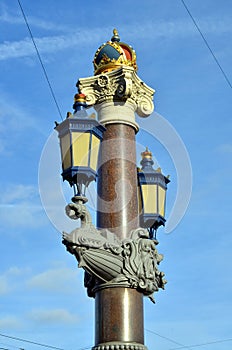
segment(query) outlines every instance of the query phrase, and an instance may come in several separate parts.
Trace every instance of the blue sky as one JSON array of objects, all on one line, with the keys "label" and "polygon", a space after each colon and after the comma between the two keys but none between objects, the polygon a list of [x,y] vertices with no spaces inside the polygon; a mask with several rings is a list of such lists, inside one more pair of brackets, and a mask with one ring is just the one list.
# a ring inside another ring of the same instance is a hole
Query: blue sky
[{"label": "blue sky", "polygon": [[[231,294],[232,290],[231,271],[231,194],[232,118],[231,89],[212,57],[180,0],[116,1],[82,2],[72,0],[60,1],[51,0],[37,1],[21,0],[25,12],[63,116],[72,108],[73,96],[76,92],[75,84],[78,78],[93,76],[92,60],[95,52],[100,45],[111,38],[113,27],[118,28],[121,40],[131,44],[137,52],[138,76],[156,90],[155,99],[156,112],[164,118],[176,129],[188,151],[192,166],[193,180],[192,197],[187,211],[179,225],[168,235],[162,228],[159,233],[159,250],[165,256],[160,268],[165,272],[168,283],[165,291],[157,293],[155,306],[145,299],[145,329],[146,344],[149,349],[156,348],[161,350],[176,349],[184,346],[231,339]],[[16,0],[7,1],[1,0],[0,5],[0,185],[0,235],[1,239],[0,256],[0,334],[10,335],[67,349],[76,349],[93,346],[93,300],[87,298],[83,285],[83,274],[73,257],[67,253],[61,243],[61,236],[56,227],[62,225],[68,230],[69,223],[60,218],[62,207],[50,209],[56,217],[50,222],[40,201],[39,189],[49,187],[50,196],[56,199],[57,194],[54,190],[54,180],[63,189],[65,199],[72,196],[67,184],[61,184],[59,176],[59,151],[56,143],[51,153],[44,156],[41,170],[44,181],[38,185],[38,172],[42,151],[47,140],[56,140],[53,131],[54,121],[60,119]],[[215,1],[185,0],[188,6],[229,79],[232,81],[231,61],[232,57],[232,4],[229,0]],[[142,129],[138,136],[138,143],[149,146],[165,174],[171,175],[167,201],[167,216],[170,215],[178,189],[176,170],[168,150],[154,138],[155,114],[147,119],[137,119]],[[34,349],[39,347],[0,336],[0,347]],[[197,347],[201,349],[226,350],[231,349],[231,341]],[[159,336],[171,338],[172,342]],[[49,168],[43,165],[46,160]]]}]

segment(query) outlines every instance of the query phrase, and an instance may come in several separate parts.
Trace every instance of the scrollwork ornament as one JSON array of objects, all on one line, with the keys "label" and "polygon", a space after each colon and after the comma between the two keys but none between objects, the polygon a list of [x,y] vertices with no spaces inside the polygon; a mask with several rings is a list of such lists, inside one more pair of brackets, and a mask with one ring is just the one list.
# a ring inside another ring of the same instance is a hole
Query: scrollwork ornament
[{"label": "scrollwork ornament", "polygon": [[142,117],[146,117],[150,115],[154,109],[153,100],[154,90],[147,86],[137,75],[135,71],[132,67],[124,67],[124,66],[116,70],[91,77],[79,79],[77,85],[79,93],[84,93],[86,96],[87,105],[95,105],[104,102],[124,102],[128,99],[137,105],[137,114]]},{"label": "scrollwork ornament", "polygon": [[87,90],[86,93],[86,101],[87,105],[91,106],[95,105],[96,101],[97,101],[96,96],[96,95],[92,90],[90,91]]},{"label": "scrollwork ornament", "polygon": [[143,96],[142,98],[138,99],[137,106],[137,111],[136,111],[139,116],[145,118],[143,117],[148,117],[154,110],[154,105],[150,97],[148,96]]},{"label": "scrollwork ornament", "polygon": [[87,273],[90,277],[87,278],[85,283],[88,289],[88,295],[94,296],[94,292],[99,288],[108,288],[118,286],[124,286],[136,289],[149,297],[154,303],[153,293],[164,287],[166,281],[163,279],[164,273],[158,270],[158,266],[164,257],[156,250],[157,241],[149,239],[147,230],[139,228],[131,232],[130,238],[120,241],[114,234],[107,230],[99,230],[95,228],[91,221],[91,217],[86,206],[79,201],[79,203],[69,204],[66,209],[67,215],[73,219],[81,218],[81,227],[74,230],[69,234],[63,232],[63,242],[66,246],[68,251],[75,256],[79,264]]}]

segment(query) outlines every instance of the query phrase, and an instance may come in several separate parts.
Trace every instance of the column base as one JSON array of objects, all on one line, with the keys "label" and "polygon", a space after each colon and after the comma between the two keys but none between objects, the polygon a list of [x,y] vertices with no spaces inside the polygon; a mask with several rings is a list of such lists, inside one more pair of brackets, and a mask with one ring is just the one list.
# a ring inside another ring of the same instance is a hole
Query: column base
[{"label": "column base", "polygon": [[147,348],[145,345],[138,343],[120,342],[108,342],[100,344],[99,344],[93,347],[92,346],[92,350],[147,350]]}]

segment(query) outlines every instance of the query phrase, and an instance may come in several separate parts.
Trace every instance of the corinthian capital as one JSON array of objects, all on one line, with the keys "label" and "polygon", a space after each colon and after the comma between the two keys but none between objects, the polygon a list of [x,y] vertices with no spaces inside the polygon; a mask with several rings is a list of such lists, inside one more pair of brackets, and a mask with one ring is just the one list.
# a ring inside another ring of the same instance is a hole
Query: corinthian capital
[{"label": "corinthian capital", "polygon": [[116,70],[91,77],[79,79],[77,83],[78,90],[86,95],[87,103],[94,106],[107,102],[124,104],[125,103],[134,105],[133,106],[134,111],[141,117],[147,117],[154,111],[153,96],[155,91],[144,83],[138,76],[132,67],[124,66]]}]

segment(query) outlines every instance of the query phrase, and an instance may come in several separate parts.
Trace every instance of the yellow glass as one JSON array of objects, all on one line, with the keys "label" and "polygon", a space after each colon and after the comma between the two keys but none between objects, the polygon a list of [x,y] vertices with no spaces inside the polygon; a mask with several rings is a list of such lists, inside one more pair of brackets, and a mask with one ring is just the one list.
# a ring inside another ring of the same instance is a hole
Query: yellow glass
[{"label": "yellow glass", "polygon": [[96,171],[97,167],[98,159],[98,155],[100,143],[100,139],[99,139],[94,135],[92,134],[91,152],[90,167]]},{"label": "yellow glass", "polygon": [[71,162],[70,145],[70,134],[67,134],[61,138],[61,146],[62,158],[62,162],[63,170],[65,170],[71,167]]},{"label": "yellow glass", "polygon": [[72,138],[73,158],[73,166],[88,166],[89,148],[90,134],[88,133],[74,132],[72,134]]},{"label": "yellow glass", "polygon": [[151,185],[144,184],[142,187],[143,200],[144,212],[145,214],[150,213],[157,213],[157,185]]},{"label": "yellow glass", "polygon": [[163,188],[159,186],[159,193],[158,197],[159,209],[159,214],[164,217],[165,213],[165,194],[166,192],[164,188],[163,190]]}]

